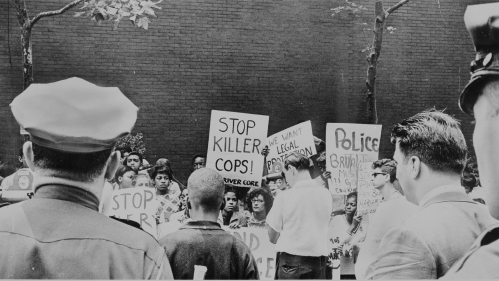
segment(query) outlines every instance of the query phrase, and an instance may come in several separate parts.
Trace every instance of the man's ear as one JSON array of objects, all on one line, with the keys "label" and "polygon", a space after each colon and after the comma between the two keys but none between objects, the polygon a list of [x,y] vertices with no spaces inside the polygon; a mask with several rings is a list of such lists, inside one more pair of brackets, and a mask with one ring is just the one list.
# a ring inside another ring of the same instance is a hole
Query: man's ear
[{"label": "man's ear", "polygon": [[113,179],[118,168],[120,163],[120,152],[118,151],[113,151],[111,155],[108,160],[107,167],[106,165],[105,177],[108,181],[109,180]]},{"label": "man's ear", "polygon": [[410,172],[411,178],[415,179],[420,175],[422,166],[421,168],[422,163],[419,158],[420,157],[415,156],[411,156],[410,160],[409,158]]},{"label": "man's ear", "polygon": [[27,166],[31,169],[29,170],[34,171],[35,167],[34,162],[34,155],[31,141],[28,141],[23,144],[23,153]]}]

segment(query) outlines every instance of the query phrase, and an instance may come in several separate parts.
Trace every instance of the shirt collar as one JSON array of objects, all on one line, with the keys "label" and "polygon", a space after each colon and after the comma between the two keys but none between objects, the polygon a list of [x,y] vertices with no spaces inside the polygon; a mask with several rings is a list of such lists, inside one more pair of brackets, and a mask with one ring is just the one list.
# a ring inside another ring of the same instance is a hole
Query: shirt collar
[{"label": "shirt collar", "polygon": [[189,221],[185,223],[180,229],[195,229],[222,230],[222,229],[219,223],[211,221]]},{"label": "shirt collar", "polygon": [[419,206],[423,206],[425,204],[431,199],[441,194],[449,192],[456,192],[465,194],[465,190],[462,186],[454,185],[445,185],[436,188],[430,191],[423,196],[419,203]]},{"label": "shirt collar", "polygon": [[301,180],[296,182],[292,189],[299,188],[314,186],[318,185],[317,184],[314,179],[308,179],[306,180]]},{"label": "shirt collar", "polygon": [[34,195],[34,198],[38,198],[53,199],[62,200],[72,202],[84,206],[93,210],[98,211],[99,209],[99,199],[92,193],[83,189],[76,187],[65,185],[42,185],[37,188]]},{"label": "shirt collar", "polygon": [[383,198],[382,202],[384,202],[395,199],[402,197],[402,195],[398,190],[394,190],[387,198]]}]

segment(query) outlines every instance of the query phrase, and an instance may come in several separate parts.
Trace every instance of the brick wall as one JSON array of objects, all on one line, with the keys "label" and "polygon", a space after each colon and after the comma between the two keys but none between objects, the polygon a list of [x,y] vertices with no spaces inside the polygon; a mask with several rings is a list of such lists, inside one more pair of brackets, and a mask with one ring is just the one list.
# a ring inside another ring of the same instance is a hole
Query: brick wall
[{"label": "brick wall", "polygon": [[[117,86],[141,109],[134,132],[143,132],[147,148],[146,158],[152,162],[161,157],[170,159],[177,177],[184,182],[189,176],[191,155],[207,150],[210,113],[212,109],[270,115],[269,135],[293,125],[300,120],[312,120],[314,135],[324,139],[326,122],[362,122],[365,108],[364,84],[366,72],[365,53],[360,52],[366,45],[362,22],[373,27],[373,0],[361,0],[356,3],[368,5],[369,10],[359,15],[343,13],[332,17],[330,9],[342,4],[343,0],[166,0],[161,3],[162,9],[147,31],[135,28],[125,20],[115,32],[110,23],[99,25],[93,21],[73,17],[75,9],[61,16],[41,19],[33,30],[33,46],[35,82],[43,83],[78,76],[104,86]],[[385,33],[378,73],[378,98],[379,122],[384,125],[381,146],[381,157],[391,157],[394,148],[388,142],[389,130],[396,121],[429,107],[445,108],[463,122],[463,130],[471,146],[471,119],[460,112],[457,106],[457,96],[469,78],[468,66],[473,56],[473,48],[462,19],[466,6],[477,1],[445,1],[424,0],[410,2],[390,17],[387,24],[397,28],[393,34]],[[18,136],[18,129],[7,105],[22,90],[19,30],[13,5],[3,0],[0,4],[0,119],[2,126],[0,156],[2,160],[12,160],[21,142]],[[28,0],[27,4],[31,17],[38,12],[60,8],[69,1],[55,0],[36,1]],[[398,1],[384,1],[386,7]],[[366,30],[367,39],[371,40],[372,34]]]}]

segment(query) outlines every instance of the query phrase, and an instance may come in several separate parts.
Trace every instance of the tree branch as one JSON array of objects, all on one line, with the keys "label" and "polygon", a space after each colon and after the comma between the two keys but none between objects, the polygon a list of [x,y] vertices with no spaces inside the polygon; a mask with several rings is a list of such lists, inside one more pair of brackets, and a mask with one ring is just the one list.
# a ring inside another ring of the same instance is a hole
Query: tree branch
[{"label": "tree branch", "polygon": [[411,0],[402,0],[396,4],[388,9],[386,12],[386,17],[390,14],[397,10],[397,9],[401,7],[410,1]]},{"label": "tree branch", "polygon": [[29,20],[26,8],[25,1],[23,0],[14,0],[14,2],[16,10],[19,23],[21,27],[23,27],[25,23]]},{"label": "tree branch", "polygon": [[75,0],[68,4],[64,7],[58,10],[50,11],[46,12],[42,12],[37,15],[32,19],[30,23],[30,27],[34,27],[32,26],[39,20],[44,17],[59,15],[66,12],[68,10],[75,6],[84,1],[85,0]]}]

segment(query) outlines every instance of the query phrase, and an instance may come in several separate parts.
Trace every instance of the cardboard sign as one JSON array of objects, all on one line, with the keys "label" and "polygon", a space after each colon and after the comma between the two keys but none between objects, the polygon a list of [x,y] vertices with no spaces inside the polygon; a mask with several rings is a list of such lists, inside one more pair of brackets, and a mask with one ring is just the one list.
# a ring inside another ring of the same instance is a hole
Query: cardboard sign
[{"label": "cardboard sign", "polygon": [[245,227],[237,229],[230,229],[225,226],[224,229],[228,232],[244,242],[250,249],[256,261],[259,270],[260,280],[274,280],[275,272],[275,260],[276,256],[275,245],[271,243],[269,239],[267,230],[264,228],[247,228]]},{"label": "cardboard sign", "polygon": [[284,162],[286,155],[294,151],[296,151],[308,157],[317,154],[313,136],[311,122],[307,121],[284,130],[267,138],[267,143],[269,147],[269,153],[266,159],[267,161],[267,169],[270,170],[271,166],[276,162]]},{"label": "cardboard sign", "polygon": [[222,174],[226,183],[238,186],[251,187],[256,187],[260,186],[264,165],[264,158],[261,152],[266,144],[269,116],[248,114],[213,110],[211,116],[210,131],[206,166],[216,170]]},{"label": "cardboard sign", "polygon": [[142,229],[157,238],[157,227],[154,215],[158,207],[158,203],[153,188],[128,188],[114,191],[112,197],[110,209],[108,215],[123,219],[133,220],[139,223]]},{"label": "cardboard sign", "polygon": [[365,162],[358,165],[358,169],[357,184],[358,182],[357,190],[358,194],[357,207],[357,211],[358,215],[364,215],[370,213],[374,213],[381,202],[382,196],[379,191],[379,190],[374,188],[374,184],[372,183],[371,176],[373,172],[372,166],[373,162]]},{"label": "cardboard sign", "polygon": [[357,189],[357,169],[360,163],[377,160],[378,158],[380,143],[381,125],[348,124],[344,123],[328,123],[326,129],[326,169],[331,172],[331,178],[329,182],[330,192],[334,195],[345,195]]}]

